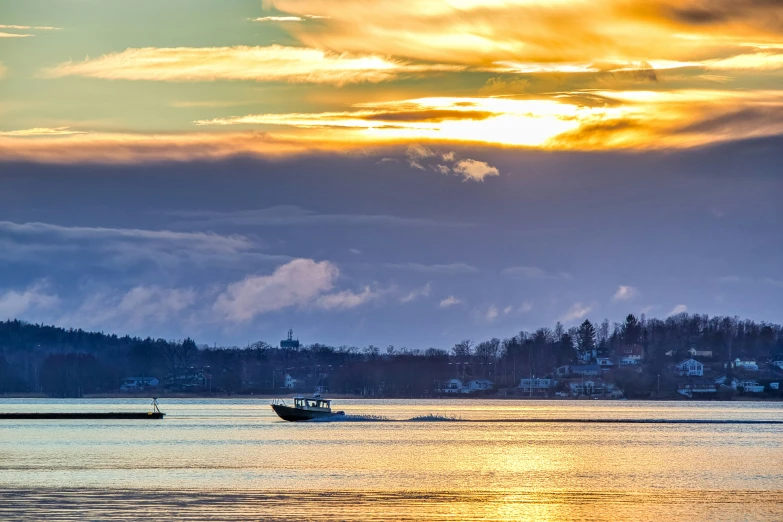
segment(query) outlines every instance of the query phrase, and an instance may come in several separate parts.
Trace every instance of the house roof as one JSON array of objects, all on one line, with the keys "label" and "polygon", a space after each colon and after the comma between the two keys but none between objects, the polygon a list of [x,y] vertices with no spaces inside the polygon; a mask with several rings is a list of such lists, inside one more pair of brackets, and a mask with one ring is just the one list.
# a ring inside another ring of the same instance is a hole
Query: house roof
[{"label": "house roof", "polygon": [[680,366],[690,362],[694,362],[703,366],[703,363],[700,362],[692,358],[688,358],[690,359],[686,359],[676,364],[678,365],[675,366]]}]

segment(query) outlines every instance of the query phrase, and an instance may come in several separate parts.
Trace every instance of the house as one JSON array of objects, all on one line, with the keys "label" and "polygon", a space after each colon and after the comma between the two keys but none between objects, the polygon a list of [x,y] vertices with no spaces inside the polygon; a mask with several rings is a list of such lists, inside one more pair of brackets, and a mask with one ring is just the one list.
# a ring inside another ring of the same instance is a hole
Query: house
[{"label": "house", "polygon": [[717,386],[710,382],[697,382],[678,386],[678,393],[687,397],[691,398],[695,395],[704,395],[717,393]]},{"label": "house", "polygon": [[619,348],[617,352],[618,356],[622,359],[631,360],[635,360],[638,362],[630,364],[639,364],[644,358],[644,350],[642,346],[638,345],[624,345]]},{"label": "house", "polygon": [[462,380],[454,378],[445,382],[443,386],[439,390],[440,392],[445,393],[463,393],[464,386]]},{"label": "house", "polygon": [[769,363],[781,369],[783,369],[783,360],[776,360]]},{"label": "house", "polygon": [[633,366],[641,364],[641,359],[631,356],[625,356],[620,358],[619,363],[620,366]]},{"label": "house", "polygon": [[770,382],[769,385],[770,389],[774,390],[778,390],[780,389],[779,384],[781,383],[777,382]]},{"label": "house", "polygon": [[557,381],[547,378],[524,378],[520,380],[519,387],[522,393],[527,393],[544,394],[546,393],[557,384]]},{"label": "house", "polygon": [[752,360],[742,360],[738,358],[734,360],[733,364],[734,368],[743,369],[747,371],[758,371],[758,366],[756,362]]},{"label": "house", "polygon": [[590,379],[585,381],[574,381],[569,384],[569,387],[573,396],[585,396],[602,395],[607,392],[611,393],[615,388],[613,384],[608,384],[600,379]]},{"label": "house", "polygon": [[207,388],[208,383],[211,385],[212,376],[209,372],[209,367],[197,368],[180,369],[178,373],[168,375],[165,383],[166,388],[171,389],[176,389],[182,391],[190,391],[201,388]]},{"label": "house", "polygon": [[754,380],[747,380],[739,382],[738,387],[742,387],[745,392],[754,393],[760,393],[764,392],[764,386],[760,384]]},{"label": "house", "polygon": [[574,365],[569,367],[569,372],[570,374],[586,376],[596,376],[600,375],[601,371],[601,367],[597,364],[592,364],[590,365]]},{"label": "house", "polygon": [[140,391],[152,387],[157,387],[159,384],[159,380],[154,377],[127,377],[123,379],[120,387],[120,391],[128,392],[133,391]]},{"label": "house", "polygon": [[692,347],[688,351],[689,355],[690,353],[691,358],[696,357],[705,357],[710,358],[714,355],[713,354],[712,350],[696,350],[698,349]]},{"label": "house", "polygon": [[484,391],[493,389],[494,384],[493,381],[483,379],[470,380],[463,388],[463,393],[470,393],[478,391]]},{"label": "house", "polygon": [[614,363],[609,358],[601,357],[602,358],[597,358],[596,364],[600,367],[602,371],[607,371],[611,370],[614,366]]},{"label": "house", "polygon": [[287,373],[286,373],[284,378],[284,382],[283,386],[284,388],[288,388],[290,389],[295,388],[300,384],[302,380],[294,378],[291,374]]},{"label": "house", "polygon": [[701,363],[693,359],[687,359],[682,361],[675,366],[676,373],[681,376],[697,376],[701,377],[704,373],[704,365]]}]

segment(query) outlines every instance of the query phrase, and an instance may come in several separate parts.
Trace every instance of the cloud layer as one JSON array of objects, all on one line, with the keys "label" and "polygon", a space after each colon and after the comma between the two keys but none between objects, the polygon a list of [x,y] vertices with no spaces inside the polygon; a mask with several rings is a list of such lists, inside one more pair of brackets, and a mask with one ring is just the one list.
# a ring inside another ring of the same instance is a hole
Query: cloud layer
[{"label": "cloud layer", "polygon": [[387,81],[402,73],[419,73],[430,71],[459,70],[455,66],[408,64],[373,55],[329,52],[313,48],[291,47],[273,45],[265,47],[242,46],[198,48],[183,47],[173,48],[132,48],[79,62],[66,62],[46,71],[45,75],[50,78],[59,78],[69,76],[79,76],[112,80],[137,80],[181,82],[227,80],[272,81],[344,85],[350,83]]}]

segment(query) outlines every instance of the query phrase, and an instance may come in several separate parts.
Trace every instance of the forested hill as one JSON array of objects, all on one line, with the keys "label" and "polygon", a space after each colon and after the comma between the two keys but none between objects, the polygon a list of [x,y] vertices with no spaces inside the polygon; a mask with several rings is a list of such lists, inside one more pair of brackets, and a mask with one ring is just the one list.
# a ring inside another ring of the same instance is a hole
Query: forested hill
[{"label": "forested hill", "polygon": [[454,377],[491,379],[496,389],[517,387],[522,376],[553,376],[558,367],[595,361],[602,356],[619,362],[630,346],[644,357],[635,374],[624,376],[622,371],[604,376],[618,382],[626,377],[641,397],[655,382],[657,386],[675,386],[675,379],[666,380],[674,363],[692,356],[696,349],[701,360],[714,376],[727,372],[727,363],[737,358],[757,361],[759,367],[777,371],[768,363],[783,360],[783,326],[730,317],[713,317],[685,313],[661,319],[629,316],[621,323],[583,321],[578,327],[566,328],[559,323],[552,328],[542,328],[503,339],[497,338],[476,342],[466,339],[449,347],[335,347],[318,344],[281,348],[260,341],[247,348],[230,347],[198,348],[193,339],[173,340],[128,337],[32,324],[17,320],[0,322],[0,393],[42,393],[57,396],[76,396],[117,391],[126,376],[154,376],[168,389],[208,390],[227,392],[269,392],[279,388],[287,374],[308,388],[325,383],[331,393],[353,393],[376,396],[417,397],[432,395],[438,383]]}]

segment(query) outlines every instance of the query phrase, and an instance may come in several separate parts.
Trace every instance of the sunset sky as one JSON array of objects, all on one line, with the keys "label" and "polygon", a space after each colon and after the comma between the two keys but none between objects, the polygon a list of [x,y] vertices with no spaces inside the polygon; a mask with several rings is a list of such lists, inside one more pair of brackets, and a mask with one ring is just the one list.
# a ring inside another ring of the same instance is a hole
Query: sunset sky
[{"label": "sunset sky", "polygon": [[628,312],[661,317],[680,312],[739,315],[780,323],[783,302],[783,4],[775,0],[530,1],[189,0],[0,0],[0,316],[108,331],[175,338],[191,334],[199,343],[239,344],[262,339],[275,343],[291,325],[304,342],[448,347],[464,337],[510,336],[523,329],[592,319],[618,321]]}]

